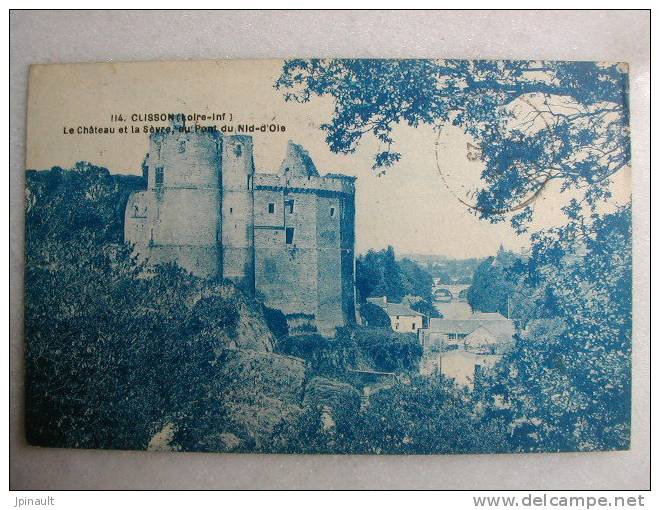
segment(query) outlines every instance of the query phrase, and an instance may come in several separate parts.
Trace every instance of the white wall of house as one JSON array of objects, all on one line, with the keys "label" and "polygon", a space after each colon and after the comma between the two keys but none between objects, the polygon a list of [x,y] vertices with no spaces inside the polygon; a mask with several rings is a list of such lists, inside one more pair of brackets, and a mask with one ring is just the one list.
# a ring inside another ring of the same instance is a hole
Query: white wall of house
[{"label": "white wall of house", "polygon": [[398,332],[407,333],[416,333],[422,328],[423,324],[422,319],[424,318],[421,316],[413,316],[397,315],[395,316],[390,316],[391,324],[393,330]]},{"label": "white wall of house", "polygon": [[467,387],[471,389],[474,387],[475,374],[477,365],[483,369],[488,369],[494,366],[502,357],[498,355],[486,355],[471,353],[461,349],[443,352],[426,352],[420,363],[420,375],[426,375],[441,374],[446,377],[453,380],[458,385]]}]

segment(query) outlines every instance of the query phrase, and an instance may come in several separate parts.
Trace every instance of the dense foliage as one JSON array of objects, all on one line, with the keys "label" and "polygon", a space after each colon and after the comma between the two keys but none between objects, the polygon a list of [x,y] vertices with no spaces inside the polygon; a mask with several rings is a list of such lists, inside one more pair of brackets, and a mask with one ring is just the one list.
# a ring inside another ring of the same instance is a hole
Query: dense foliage
[{"label": "dense foliage", "polygon": [[[70,171],[55,168],[46,172],[27,172],[26,209],[25,327],[26,339],[26,419],[28,440],[36,445],[123,448],[146,448],[150,438],[169,420],[185,424],[191,417],[212,414],[217,423],[222,423],[222,409],[208,401],[208,389],[216,376],[212,366],[216,350],[232,337],[239,318],[236,299],[226,297],[226,289],[216,283],[197,280],[174,265],[159,266],[147,277],[132,253],[131,247],[121,243],[122,217],[128,193],[142,185],[139,178],[109,175],[108,170],[81,163]],[[192,448],[204,427],[200,419],[196,424],[182,425],[182,443]]]},{"label": "dense foliage", "polygon": [[356,259],[356,290],[359,302],[363,302],[369,297],[377,297],[386,296],[389,302],[400,302],[407,295],[417,296],[430,301],[432,297],[433,277],[416,262],[406,258],[397,260],[393,246],[379,251],[371,250]]},{"label": "dense foliage", "polygon": [[413,372],[417,370],[422,352],[421,346],[414,335],[394,332],[390,328],[368,327],[344,327],[338,329],[335,338],[327,338],[316,334],[291,336],[278,342],[277,350],[285,354],[302,358],[308,361],[313,372],[327,376],[341,376],[351,369],[366,368],[370,370],[389,372]]},{"label": "dense foliage", "polygon": [[360,307],[360,312],[363,322],[366,326],[389,328],[391,327],[391,319],[385,310],[379,306],[368,302],[362,304]]},{"label": "dense foliage", "polygon": [[503,419],[487,417],[475,411],[474,403],[467,392],[457,391],[453,385],[440,378],[414,377],[408,380],[393,380],[385,384],[369,398],[369,403],[357,412],[349,407],[336,406],[333,410],[333,427],[324,426],[322,407],[309,407],[295,422],[284,424],[274,433],[272,451],[319,453],[345,452],[350,453],[385,454],[390,453],[419,454],[500,452],[510,451],[506,426]]},{"label": "dense foliage", "polygon": [[510,299],[513,293],[515,286],[514,268],[523,262],[512,253],[500,249],[497,256],[488,258],[478,266],[474,274],[472,283],[467,292],[467,300],[473,310],[484,312],[498,312],[504,316],[508,317],[510,312]]},{"label": "dense foliage", "polygon": [[[518,234],[528,231],[533,218],[533,202],[547,185],[570,196],[556,227],[532,233],[532,250],[528,259],[506,272],[486,261],[475,274],[476,285],[469,298],[477,309],[502,312],[508,308],[524,334],[491,379],[485,379],[475,396],[487,416],[503,417],[511,431],[511,450],[592,450],[629,447],[630,435],[631,281],[631,203],[611,203],[613,179],[631,164],[628,119],[628,74],[625,65],[583,62],[380,60],[296,60],[287,61],[276,84],[288,101],[307,102],[318,96],[333,99],[333,116],[322,126],[331,151],[351,154],[364,136],[373,135],[380,141],[373,165],[378,172],[395,165],[402,155],[392,150],[394,126],[427,124],[438,130],[449,124],[460,128],[476,144],[483,186],[470,210],[486,221],[497,222],[508,218]],[[383,288],[396,288],[396,280]]]}]

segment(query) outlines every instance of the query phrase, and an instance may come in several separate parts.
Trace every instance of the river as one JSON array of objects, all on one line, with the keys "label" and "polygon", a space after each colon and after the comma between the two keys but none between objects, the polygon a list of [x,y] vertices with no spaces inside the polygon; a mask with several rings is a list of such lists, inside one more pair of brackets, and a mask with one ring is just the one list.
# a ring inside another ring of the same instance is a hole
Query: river
[{"label": "river", "polygon": [[469,319],[472,315],[472,309],[466,300],[454,299],[449,302],[434,302],[434,307],[447,319]]}]

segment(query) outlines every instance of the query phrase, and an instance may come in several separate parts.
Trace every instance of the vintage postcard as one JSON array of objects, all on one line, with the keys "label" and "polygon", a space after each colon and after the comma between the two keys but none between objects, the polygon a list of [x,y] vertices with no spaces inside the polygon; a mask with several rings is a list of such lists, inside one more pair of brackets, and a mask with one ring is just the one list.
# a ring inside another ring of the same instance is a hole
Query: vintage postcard
[{"label": "vintage postcard", "polygon": [[25,204],[26,429],[29,443],[39,446],[218,452],[405,454],[588,451],[629,449],[631,425],[631,178],[627,65],[623,63],[534,61],[293,59],[275,60],[35,65],[30,69]]}]

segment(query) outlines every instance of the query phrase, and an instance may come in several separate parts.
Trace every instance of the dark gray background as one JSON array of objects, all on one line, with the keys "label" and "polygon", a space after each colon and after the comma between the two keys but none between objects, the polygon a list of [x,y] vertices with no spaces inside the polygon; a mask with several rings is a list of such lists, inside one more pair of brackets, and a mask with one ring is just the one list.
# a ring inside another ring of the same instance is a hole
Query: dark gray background
[{"label": "dark gray background", "polygon": [[[10,324],[10,487],[14,489],[169,488],[402,488],[641,489],[649,487],[649,297],[650,283],[649,234],[650,186],[649,131],[650,16],[646,11],[539,11],[415,11],[311,11],[133,12],[111,11],[77,12],[14,11],[10,15]],[[631,451],[572,454],[418,456],[409,457],[244,455],[43,449],[27,446],[23,432],[23,334],[22,329],[23,207],[27,78],[29,63],[46,63],[237,58],[310,57],[400,57],[593,60],[622,61],[630,63],[635,242],[633,434]]]}]

